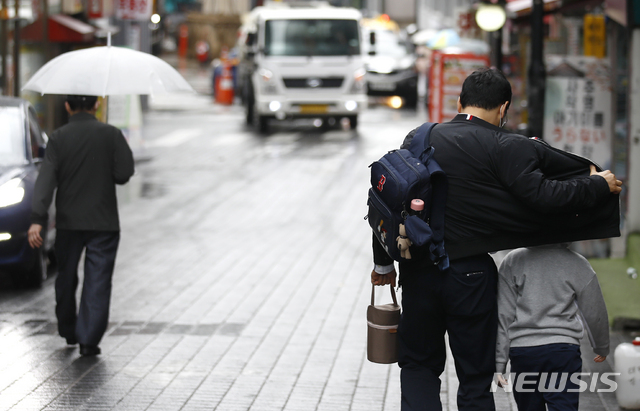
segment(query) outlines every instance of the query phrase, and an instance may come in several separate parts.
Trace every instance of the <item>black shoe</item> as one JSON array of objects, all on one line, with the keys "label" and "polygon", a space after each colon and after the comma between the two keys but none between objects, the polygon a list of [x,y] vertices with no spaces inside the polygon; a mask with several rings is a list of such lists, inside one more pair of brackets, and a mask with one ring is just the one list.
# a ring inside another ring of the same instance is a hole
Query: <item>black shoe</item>
[{"label": "black shoe", "polygon": [[76,345],[77,343],[77,341],[75,337],[67,337],[66,340],[67,345]]},{"label": "black shoe", "polygon": [[80,344],[80,355],[83,356],[93,356],[97,355],[101,353],[101,349],[97,346],[93,346]]}]

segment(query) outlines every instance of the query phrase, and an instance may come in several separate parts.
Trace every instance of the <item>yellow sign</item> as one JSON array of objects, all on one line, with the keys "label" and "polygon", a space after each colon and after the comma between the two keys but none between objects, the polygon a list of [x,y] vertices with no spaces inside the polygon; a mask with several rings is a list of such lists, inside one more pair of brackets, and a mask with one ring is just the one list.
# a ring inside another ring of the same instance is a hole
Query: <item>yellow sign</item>
[{"label": "yellow sign", "polygon": [[584,16],[584,56],[591,56],[599,58],[605,58],[606,33],[605,18],[603,15],[588,14]]}]

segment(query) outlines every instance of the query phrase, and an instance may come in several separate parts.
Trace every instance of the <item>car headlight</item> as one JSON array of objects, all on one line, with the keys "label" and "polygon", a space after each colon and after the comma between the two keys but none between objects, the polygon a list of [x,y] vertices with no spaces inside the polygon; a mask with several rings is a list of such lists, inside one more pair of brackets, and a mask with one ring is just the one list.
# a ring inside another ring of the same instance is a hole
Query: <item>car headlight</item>
[{"label": "car headlight", "polygon": [[21,178],[13,178],[0,186],[0,207],[5,207],[16,204],[22,201],[24,197],[25,193]]},{"label": "car headlight", "polygon": [[365,88],[365,79],[366,71],[364,68],[360,68],[354,72],[354,79],[353,84],[351,88],[351,92],[354,93],[361,93]]},{"label": "car headlight", "polygon": [[275,80],[273,78],[273,74],[270,70],[262,68],[258,72],[260,80],[260,89],[262,93],[266,95],[271,94],[277,94],[277,89],[275,84]]}]

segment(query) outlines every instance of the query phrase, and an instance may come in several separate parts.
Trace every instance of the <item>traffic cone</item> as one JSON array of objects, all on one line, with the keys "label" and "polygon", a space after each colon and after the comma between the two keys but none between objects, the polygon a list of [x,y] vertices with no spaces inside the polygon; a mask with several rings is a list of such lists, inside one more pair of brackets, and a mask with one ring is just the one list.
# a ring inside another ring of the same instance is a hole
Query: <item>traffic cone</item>
[{"label": "traffic cone", "polygon": [[234,98],[234,91],[233,76],[231,67],[228,62],[224,60],[222,72],[216,82],[215,97],[215,101],[221,104],[232,105]]}]

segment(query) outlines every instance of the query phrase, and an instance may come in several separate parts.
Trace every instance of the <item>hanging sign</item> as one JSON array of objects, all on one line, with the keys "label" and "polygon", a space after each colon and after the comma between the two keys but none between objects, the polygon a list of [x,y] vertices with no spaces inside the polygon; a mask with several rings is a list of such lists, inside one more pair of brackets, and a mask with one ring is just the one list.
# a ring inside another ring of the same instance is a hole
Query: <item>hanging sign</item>
[{"label": "hanging sign", "polygon": [[605,169],[610,168],[611,160],[611,105],[610,72],[608,60],[591,57],[573,56],[548,56],[546,61],[548,72],[546,82],[544,126],[544,140],[553,146],[591,159]]},{"label": "hanging sign", "polygon": [[141,21],[148,20],[152,13],[152,0],[116,0],[116,17],[123,20],[136,20]]},{"label": "hanging sign", "polygon": [[429,79],[429,121],[434,122],[441,122],[453,118],[457,113],[457,103],[462,87],[462,85],[467,76],[477,69],[488,66],[489,64],[489,59],[487,55],[465,54],[455,54],[443,53],[439,51],[434,51],[432,55],[432,61]]},{"label": "hanging sign", "polygon": [[104,17],[103,10],[103,0],[87,0],[87,6],[88,18],[93,19],[101,18]]},{"label": "hanging sign", "polygon": [[606,32],[605,15],[598,15],[588,14],[584,16],[583,34],[584,44],[584,56],[591,56],[601,58],[605,58]]}]

